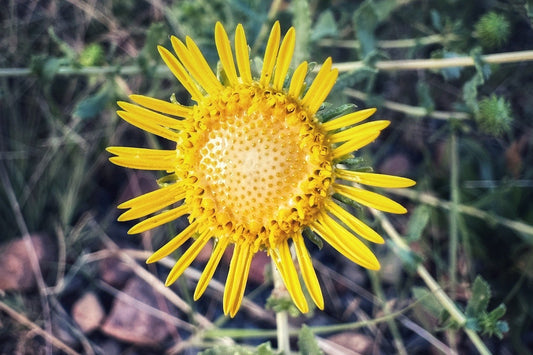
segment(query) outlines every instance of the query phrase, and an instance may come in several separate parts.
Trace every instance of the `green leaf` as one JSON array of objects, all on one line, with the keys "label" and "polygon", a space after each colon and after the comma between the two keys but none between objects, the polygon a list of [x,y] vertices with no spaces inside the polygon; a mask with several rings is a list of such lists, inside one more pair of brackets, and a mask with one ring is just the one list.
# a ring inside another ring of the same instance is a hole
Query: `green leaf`
[{"label": "green leaf", "polygon": [[478,86],[482,85],[484,82],[483,76],[478,73],[476,73],[472,78],[463,85],[463,99],[468,108],[470,108],[476,116],[479,112],[479,107],[477,99],[478,89],[477,91]]},{"label": "green leaf", "polygon": [[481,75],[484,81],[488,79],[489,78],[491,74],[491,70],[489,64],[485,63],[483,60],[482,53],[481,49],[477,48],[474,48],[470,53],[474,61],[475,69],[476,67],[476,72],[480,75]]},{"label": "green leaf", "polygon": [[308,0],[293,0],[293,25],[296,31],[296,40],[294,54],[292,61],[294,63],[299,63],[309,58],[309,54],[311,31],[311,15]]},{"label": "green leaf", "polygon": [[300,354],[305,355],[322,355],[323,353],[319,347],[311,328],[304,324],[299,332],[298,343]]},{"label": "green leaf", "polygon": [[431,96],[429,87],[427,83],[422,81],[418,81],[416,89],[419,103],[420,106],[424,107],[427,111],[429,113],[435,110],[435,103],[432,97]]},{"label": "green leaf", "polygon": [[338,79],[335,85],[334,90],[339,91],[347,87],[352,87],[366,80],[372,79],[377,73],[376,69],[365,65],[365,66],[349,72],[341,74]]},{"label": "green leaf", "polygon": [[375,51],[376,45],[375,31],[380,23],[386,20],[398,5],[397,1],[393,0],[383,0],[379,1],[367,0],[361,4],[354,14],[353,19],[354,26],[356,30],[356,36],[360,43],[361,58],[362,56],[363,60],[366,56]]},{"label": "green leaf", "polygon": [[418,266],[422,261],[422,258],[414,252],[410,250],[406,250],[398,247],[394,244],[390,243],[391,247],[396,255],[400,258],[406,269],[411,273],[415,273]]},{"label": "green leaf", "polygon": [[416,207],[411,216],[408,223],[406,236],[410,242],[419,240],[421,236],[429,221],[430,216],[431,212],[431,208],[425,205],[421,205]]},{"label": "green leaf", "polygon": [[[443,76],[445,80],[454,80],[459,78],[463,69],[460,67],[447,67],[449,68],[444,68],[440,70],[440,71]],[[459,54],[454,52],[445,51],[443,52],[442,53],[442,58],[455,58],[460,56]]]},{"label": "green leaf", "polygon": [[96,93],[86,98],[78,103],[75,108],[73,114],[78,117],[82,119],[86,119],[94,117],[104,110],[106,106],[111,100],[113,96],[114,91],[112,85],[108,84],[103,86]]},{"label": "green leaf", "polygon": [[353,19],[357,37],[360,43],[361,57],[366,57],[370,53],[376,49],[376,39],[374,33],[379,21],[375,4],[371,1],[368,0],[361,4],[354,14],[354,18]]},{"label": "green leaf", "polygon": [[265,343],[261,344],[257,347],[255,354],[258,355],[272,355],[277,354],[271,347],[270,341]]},{"label": "green leaf", "polygon": [[30,67],[33,73],[39,77],[45,82],[50,82],[54,77],[57,73],[62,65],[68,62],[68,60],[64,58],[51,57],[47,57],[43,55],[37,55],[31,57],[30,63]]},{"label": "green leaf", "polygon": [[440,32],[443,30],[443,26],[442,21],[440,14],[437,9],[432,9],[430,12],[432,26],[438,31]]},{"label": "green leaf", "polygon": [[336,37],[338,34],[337,22],[335,20],[333,14],[331,10],[327,10],[322,12],[319,17],[311,33],[310,40],[315,41],[325,37]]},{"label": "green leaf", "polygon": [[423,287],[414,287],[412,290],[414,298],[419,301],[422,306],[431,314],[437,318],[441,315],[444,309],[435,296],[427,289]]},{"label": "green leaf", "polygon": [[316,234],[308,228],[304,228],[302,231],[302,235],[309,240],[314,244],[320,249],[324,248],[323,247],[323,240]]},{"label": "green leaf", "polygon": [[499,319],[505,315],[506,311],[506,307],[504,304],[500,304],[500,305],[488,314],[488,318],[491,320],[495,321]]},{"label": "green leaf", "polygon": [[321,122],[326,122],[334,118],[339,117],[353,112],[357,109],[355,104],[344,104],[339,106],[333,105],[326,107],[318,112],[316,115],[318,120]]},{"label": "green leaf", "polygon": [[490,286],[481,276],[477,276],[473,284],[472,289],[472,295],[467,305],[466,310],[466,315],[472,317],[477,317],[486,311],[491,295]]},{"label": "green leaf", "polygon": [[157,45],[163,45],[168,37],[166,28],[164,22],[157,22],[151,24],[147,32],[144,46],[140,54],[154,60],[159,61],[159,55],[157,49]]},{"label": "green leaf", "polygon": [[296,317],[302,314],[301,313],[296,306],[292,300],[289,296],[284,297],[280,297],[272,295],[267,299],[265,307],[272,310],[277,313],[287,311],[291,316]]}]

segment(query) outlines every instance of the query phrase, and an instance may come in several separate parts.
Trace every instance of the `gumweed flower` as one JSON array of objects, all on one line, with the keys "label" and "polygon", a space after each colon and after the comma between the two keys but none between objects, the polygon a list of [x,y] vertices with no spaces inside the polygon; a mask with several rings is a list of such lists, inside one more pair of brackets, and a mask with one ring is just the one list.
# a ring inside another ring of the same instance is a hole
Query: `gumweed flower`
[{"label": "gumweed flower", "polygon": [[332,68],[331,57],[323,63],[311,84],[307,86],[308,63],[302,61],[287,79],[296,39],[294,28],[290,28],[281,40],[280,24],[276,21],[270,32],[260,73],[252,74],[247,42],[242,25],[236,27],[233,51],[228,35],[220,23],[215,25],[215,41],[221,65],[220,76],[213,72],[195,42],[188,36],[184,42],[173,36],[171,42],[174,53],[163,47],[158,47],[160,55],[173,74],[190,94],[194,105],[189,106],[140,95],[130,95],[132,103],[117,102],[121,109],[117,114],[132,125],[175,143],[175,149],[163,150],[132,147],[109,147],[110,161],[117,165],[137,169],[167,171],[160,188],[120,204],[119,209],[128,209],[117,218],[124,221],[147,217],[129,230],[130,234],[140,233],[187,215],[190,225],[156,251],[146,262],[153,263],[167,256],[189,240],[193,240],[171,270],[166,281],[167,286],[173,283],[193,261],[210,240],[214,241],[212,253],[197,284],[194,294],[195,301],[204,293],[226,249],[233,247],[223,298],[223,312],[233,317],[241,305],[253,256],[259,251],[266,251],[275,264],[294,303],[305,314],[309,309],[300,280],[300,276],[317,308],[324,309],[324,299],[302,232],[310,229],[348,259],[368,269],[379,269],[380,265],[374,254],[360,238],[377,243],[385,242],[380,235],[347,210],[346,201],[393,213],[406,213],[405,208],[388,198],[364,188],[364,186],[400,188],[414,185],[414,181],[406,178],[351,170],[342,164],[355,151],[374,141],[390,122],[381,120],[360,124],[374,113],[376,109],[365,109],[321,122],[319,111],[337,79],[338,71]]}]

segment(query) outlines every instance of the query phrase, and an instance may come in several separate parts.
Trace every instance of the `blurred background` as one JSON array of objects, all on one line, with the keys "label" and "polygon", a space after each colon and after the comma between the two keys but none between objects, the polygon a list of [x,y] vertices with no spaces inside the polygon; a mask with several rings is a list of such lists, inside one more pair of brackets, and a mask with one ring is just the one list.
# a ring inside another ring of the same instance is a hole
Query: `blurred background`
[{"label": "blurred background", "polygon": [[181,103],[190,105],[189,96],[163,65],[155,46],[170,46],[170,35],[193,37],[214,69],[218,65],[213,32],[216,21],[222,21],[231,39],[237,23],[243,23],[253,57],[261,58],[272,21],[279,20],[284,34],[290,26],[296,26],[297,42],[293,64],[303,60],[320,63],[330,55],[342,73],[328,100],[331,105],[355,104],[358,108],[378,107],[375,119],[389,119],[392,123],[379,139],[358,153],[358,166],[415,179],[418,185],[408,191],[380,191],[407,206],[408,215],[386,216],[355,208],[353,212],[385,236],[385,246],[372,246],[383,266],[379,272],[370,272],[350,262],[331,248],[309,245],[326,300],[326,309],[292,317],[292,349],[311,354],[409,354],[470,353],[529,354],[533,346],[533,102],[532,5],[530,1],[380,0],[353,1],[333,0],[200,0],[196,1],[134,0],[1,0],[0,23],[0,354],[182,354],[253,353],[269,354],[276,346],[274,309],[281,306],[268,300],[273,289],[268,258],[260,253],[255,257],[242,309],[233,320],[223,317],[221,302],[228,257],[200,302],[191,301],[195,283],[211,251],[206,249],[173,287],[165,288],[162,282],[180,251],[156,265],[145,266],[144,259],[188,224],[183,220],[140,235],[126,235],[131,224],[116,222],[118,203],[157,188],[155,180],[161,173],[122,169],[109,163],[105,146],[173,147],[117,118],[115,103],[133,92],[168,100],[173,92]]}]

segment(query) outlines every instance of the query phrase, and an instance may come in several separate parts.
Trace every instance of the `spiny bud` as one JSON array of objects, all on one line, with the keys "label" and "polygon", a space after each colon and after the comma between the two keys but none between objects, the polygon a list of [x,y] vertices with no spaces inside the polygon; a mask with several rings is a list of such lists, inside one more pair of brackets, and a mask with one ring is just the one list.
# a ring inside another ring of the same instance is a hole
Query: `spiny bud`
[{"label": "spiny bud", "polygon": [[79,63],[83,66],[93,66],[102,64],[104,57],[104,52],[102,48],[99,44],[93,43],[84,48],[84,49],[80,55],[79,59]]},{"label": "spiny bud", "polygon": [[482,16],[475,26],[475,35],[478,39],[483,47],[488,48],[496,48],[500,47],[506,43],[510,34],[510,25],[508,20],[502,15],[493,12],[489,12]]},{"label": "spiny bud", "polygon": [[481,130],[486,133],[495,136],[500,136],[510,129],[512,121],[510,103],[502,97],[499,97],[495,95],[490,95],[492,96],[482,99],[479,103],[479,110],[476,116],[476,120]]}]

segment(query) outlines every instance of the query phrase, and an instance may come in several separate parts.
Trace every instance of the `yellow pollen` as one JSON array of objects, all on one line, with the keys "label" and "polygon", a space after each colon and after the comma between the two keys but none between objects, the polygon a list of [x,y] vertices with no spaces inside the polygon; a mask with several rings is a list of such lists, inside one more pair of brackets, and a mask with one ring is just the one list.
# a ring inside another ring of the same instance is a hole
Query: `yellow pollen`
[{"label": "yellow pollen", "polygon": [[191,214],[191,218],[206,216],[206,209],[213,208],[209,222],[212,227],[227,232],[236,241],[243,237],[254,243],[256,249],[268,249],[271,243],[285,240],[310,222],[319,212],[331,181],[331,167],[329,161],[329,147],[325,145],[324,135],[312,115],[308,114],[299,104],[282,93],[256,85],[243,85],[221,91],[219,95],[205,97],[196,107],[193,117],[196,132],[187,132],[187,139],[195,148],[181,151],[187,164],[181,167],[187,169],[186,174],[195,185],[186,202],[199,205],[201,214]]}]

